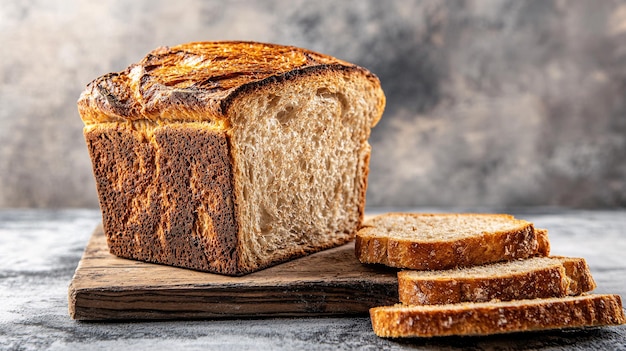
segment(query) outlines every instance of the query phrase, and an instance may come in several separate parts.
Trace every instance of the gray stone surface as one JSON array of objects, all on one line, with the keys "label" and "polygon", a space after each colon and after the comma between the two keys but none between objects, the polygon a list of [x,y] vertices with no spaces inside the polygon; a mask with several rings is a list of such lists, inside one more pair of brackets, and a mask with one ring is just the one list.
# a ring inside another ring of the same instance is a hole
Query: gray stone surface
[{"label": "gray stone surface", "polygon": [[97,199],[75,102],[84,85],[103,73],[121,70],[157,46],[202,40],[236,39],[265,41],[302,46],[361,64],[380,76],[389,101],[385,116],[372,135],[373,152],[367,204],[404,206],[423,205],[556,205],[578,207],[626,207],[626,3],[619,1],[527,1],[505,0],[481,1],[276,0],[260,1],[157,1],[3,0],[0,11],[0,207],[97,207]]},{"label": "gray stone surface", "polygon": [[[274,350],[517,350],[626,350],[626,326],[563,331],[525,333],[488,337],[417,339],[395,341],[378,338],[373,334],[368,317],[322,318],[288,318],[268,319],[87,323],[74,321],[69,318],[67,302],[67,289],[73,273],[94,227],[101,220],[97,210],[0,210],[0,350]],[[555,209],[529,209],[510,212],[549,230],[554,254],[582,256],[586,258],[598,286],[597,293],[616,293],[626,298],[626,261],[623,255],[626,250],[626,241],[622,238],[626,230],[626,210],[608,211],[579,211]],[[442,208],[421,208],[412,210],[429,211],[481,211],[498,212],[498,209]]]}]

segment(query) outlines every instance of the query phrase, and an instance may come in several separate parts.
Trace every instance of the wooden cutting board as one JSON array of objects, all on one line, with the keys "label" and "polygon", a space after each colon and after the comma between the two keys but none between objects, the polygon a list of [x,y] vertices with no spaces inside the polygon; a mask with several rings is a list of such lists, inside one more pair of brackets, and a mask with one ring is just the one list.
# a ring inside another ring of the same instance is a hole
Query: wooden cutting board
[{"label": "wooden cutting board", "polygon": [[94,231],[69,287],[69,312],[73,319],[88,320],[207,319],[288,316],[306,316],[366,314],[370,307],[398,303],[396,271],[382,267],[362,265],[354,256],[354,243],[317,253],[241,277],[232,277],[118,258],[109,253],[102,227],[100,224]]}]

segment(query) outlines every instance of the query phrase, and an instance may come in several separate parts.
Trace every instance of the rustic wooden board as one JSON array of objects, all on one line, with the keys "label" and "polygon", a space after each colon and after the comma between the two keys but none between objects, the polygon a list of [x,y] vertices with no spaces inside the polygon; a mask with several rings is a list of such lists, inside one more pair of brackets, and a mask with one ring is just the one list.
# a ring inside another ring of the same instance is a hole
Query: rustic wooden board
[{"label": "rustic wooden board", "polygon": [[69,288],[69,311],[72,318],[79,320],[138,320],[235,318],[285,316],[307,316],[365,314],[370,307],[397,303],[397,284],[396,271],[376,266],[361,265],[355,257],[353,243],[298,259],[241,277],[232,277],[118,258],[109,253],[101,224],[95,230],[79,263]]}]

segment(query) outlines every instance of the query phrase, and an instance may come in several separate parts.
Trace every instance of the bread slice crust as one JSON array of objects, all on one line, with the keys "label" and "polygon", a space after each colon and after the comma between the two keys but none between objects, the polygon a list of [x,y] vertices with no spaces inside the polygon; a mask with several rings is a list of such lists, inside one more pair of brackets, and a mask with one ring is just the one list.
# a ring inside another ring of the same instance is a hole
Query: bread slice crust
[{"label": "bread slice crust", "polygon": [[407,306],[399,305],[370,308],[370,314],[373,330],[380,337],[392,338],[409,337],[464,336],[473,336],[530,331],[614,325],[626,324],[620,295],[585,295],[569,297],[499,302],[467,303],[442,305]]},{"label": "bread slice crust", "polygon": [[508,301],[512,300],[557,297],[576,295],[593,290],[596,285],[587,264],[583,258],[565,257],[535,257],[522,260],[516,260],[480,266],[442,271],[398,271],[399,301],[404,304],[412,305],[448,304],[466,302],[485,302],[493,300]]},{"label": "bread slice crust", "polygon": [[[451,214],[401,213],[389,213],[371,219],[358,231],[355,242],[355,254],[362,263],[387,265],[391,267],[418,270],[438,270],[469,266],[530,257],[548,252],[550,248],[540,247],[537,233],[532,223],[504,214]],[[460,235],[448,232],[448,238],[440,238],[441,230],[438,225],[442,223],[455,229],[464,228],[462,221],[473,221],[476,227]],[[506,224],[496,230],[483,229],[483,224],[494,220]],[[398,231],[408,231],[412,233],[399,235]],[[412,230],[415,223],[420,227]]]}]

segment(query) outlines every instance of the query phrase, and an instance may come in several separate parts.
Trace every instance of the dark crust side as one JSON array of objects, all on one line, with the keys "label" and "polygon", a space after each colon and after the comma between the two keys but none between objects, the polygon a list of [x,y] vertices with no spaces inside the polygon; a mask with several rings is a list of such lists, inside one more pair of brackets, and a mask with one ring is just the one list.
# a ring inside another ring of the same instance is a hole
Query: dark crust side
[{"label": "dark crust side", "polygon": [[153,140],[144,139],[144,135],[125,125],[118,125],[114,127],[100,127],[84,132],[91,157],[100,200],[104,229],[111,252],[116,256],[230,275],[240,275],[239,258],[236,250],[238,227],[234,216],[233,183],[227,136],[223,133],[187,127],[164,126],[155,129]]}]

